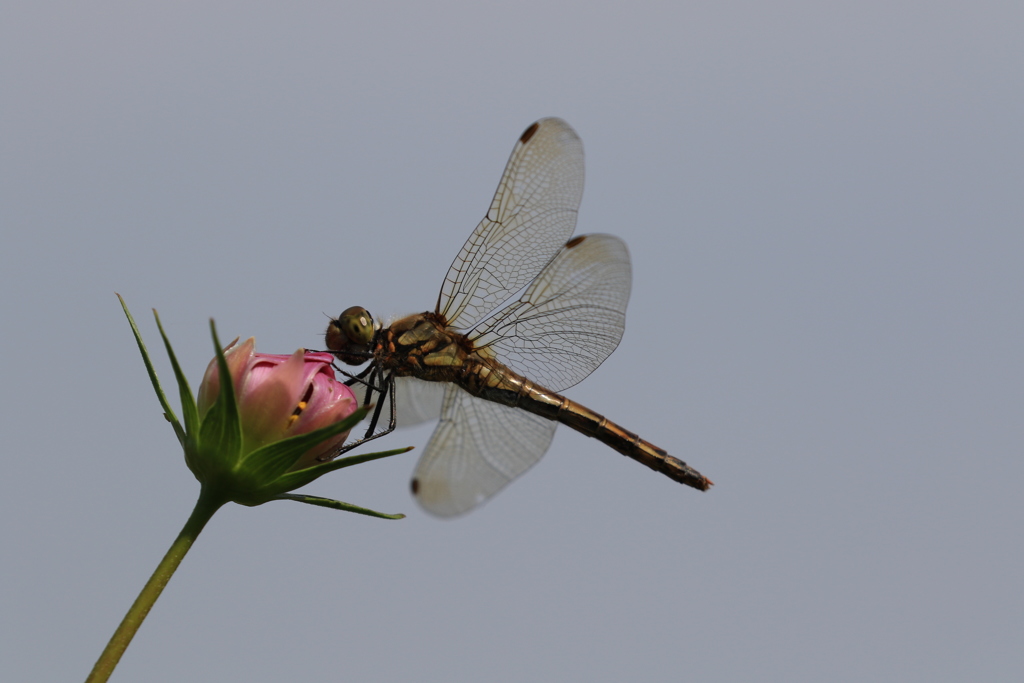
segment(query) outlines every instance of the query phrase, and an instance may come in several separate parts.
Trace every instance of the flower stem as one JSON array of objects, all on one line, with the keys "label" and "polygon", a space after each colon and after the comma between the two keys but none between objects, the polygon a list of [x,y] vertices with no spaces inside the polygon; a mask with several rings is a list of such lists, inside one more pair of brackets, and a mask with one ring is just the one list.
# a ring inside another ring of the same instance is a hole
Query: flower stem
[{"label": "flower stem", "polygon": [[102,683],[108,680],[118,662],[155,602],[199,534],[216,511],[227,501],[219,492],[215,492],[204,486],[195,507],[186,523],[119,625],[87,678],[85,683]]}]

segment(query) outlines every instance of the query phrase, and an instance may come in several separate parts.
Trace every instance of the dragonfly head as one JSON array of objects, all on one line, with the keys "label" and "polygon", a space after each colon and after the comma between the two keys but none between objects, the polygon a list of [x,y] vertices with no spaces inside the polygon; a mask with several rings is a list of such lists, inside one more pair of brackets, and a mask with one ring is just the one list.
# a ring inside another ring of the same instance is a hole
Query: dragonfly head
[{"label": "dragonfly head", "polygon": [[325,334],[325,346],[341,361],[350,365],[361,365],[372,358],[372,346],[377,329],[377,325],[368,311],[364,307],[354,306],[345,310],[335,319],[331,319]]}]

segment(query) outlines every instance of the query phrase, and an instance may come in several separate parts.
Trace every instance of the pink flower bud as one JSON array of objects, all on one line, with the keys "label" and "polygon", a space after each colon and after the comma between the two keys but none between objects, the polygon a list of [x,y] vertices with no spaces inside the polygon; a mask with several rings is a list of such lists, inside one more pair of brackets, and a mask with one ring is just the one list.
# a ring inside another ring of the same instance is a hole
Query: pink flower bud
[{"label": "pink flower bud", "polygon": [[[233,342],[225,351],[225,359],[233,380],[243,441],[242,452],[247,453],[274,442],[331,425],[349,416],[358,406],[358,402],[350,388],[336,379],[331,363],[332,354],[307,352],[301,349],[290,355],[260,354],[255,352],[255,339],[250,338],[240,344]],[[201,420],[219,396],[220,387],[218,366],[215,358],[208,367],[199,390],[197,407]],[[346,432],[329,439],[306,452],[291,469],[302,469],[331,458],[347,436]]]}]

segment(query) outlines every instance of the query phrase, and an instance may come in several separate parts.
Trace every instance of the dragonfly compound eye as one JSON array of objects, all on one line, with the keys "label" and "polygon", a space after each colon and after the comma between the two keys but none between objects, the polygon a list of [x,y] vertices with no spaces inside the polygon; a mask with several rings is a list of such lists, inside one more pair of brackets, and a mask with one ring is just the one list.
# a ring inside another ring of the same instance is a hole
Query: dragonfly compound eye
[{"label": "dragonfly compound eye", "polygon": [[368,311],[362,307],[354,306],[345,310],[336,321],[339,325],[341,331],[350,343],[361,346],[368,346],[372,341],[374,333],[374,321]]}]

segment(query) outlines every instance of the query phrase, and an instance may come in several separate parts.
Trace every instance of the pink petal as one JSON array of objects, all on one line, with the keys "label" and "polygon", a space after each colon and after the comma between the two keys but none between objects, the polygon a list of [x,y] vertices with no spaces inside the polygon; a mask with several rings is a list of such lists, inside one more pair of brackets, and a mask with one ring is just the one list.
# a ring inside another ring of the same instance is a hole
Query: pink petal
[{"label": "pink petal", "polygon": [[[251,444],[255,447],[290,436],[291,418],[305,390],[303,354],[301,350],[289,357],[280,356],[276,357],[255,356],[239,395],[239,410],[247,446]],[[281,363],[280,358],[287,358]]]},{"label": "pink petal", "polygon": [[[237,338],[227,345],[224,350],[225,359],[237,392],[244,369],[254,355],[255,345],[255,339],[251,337],[239,345]],[[214,357],[206,370],[198,392],[198,409],[200,416],[203,416],[218,398],[220,390],[219,370],[216,357]]]}]

